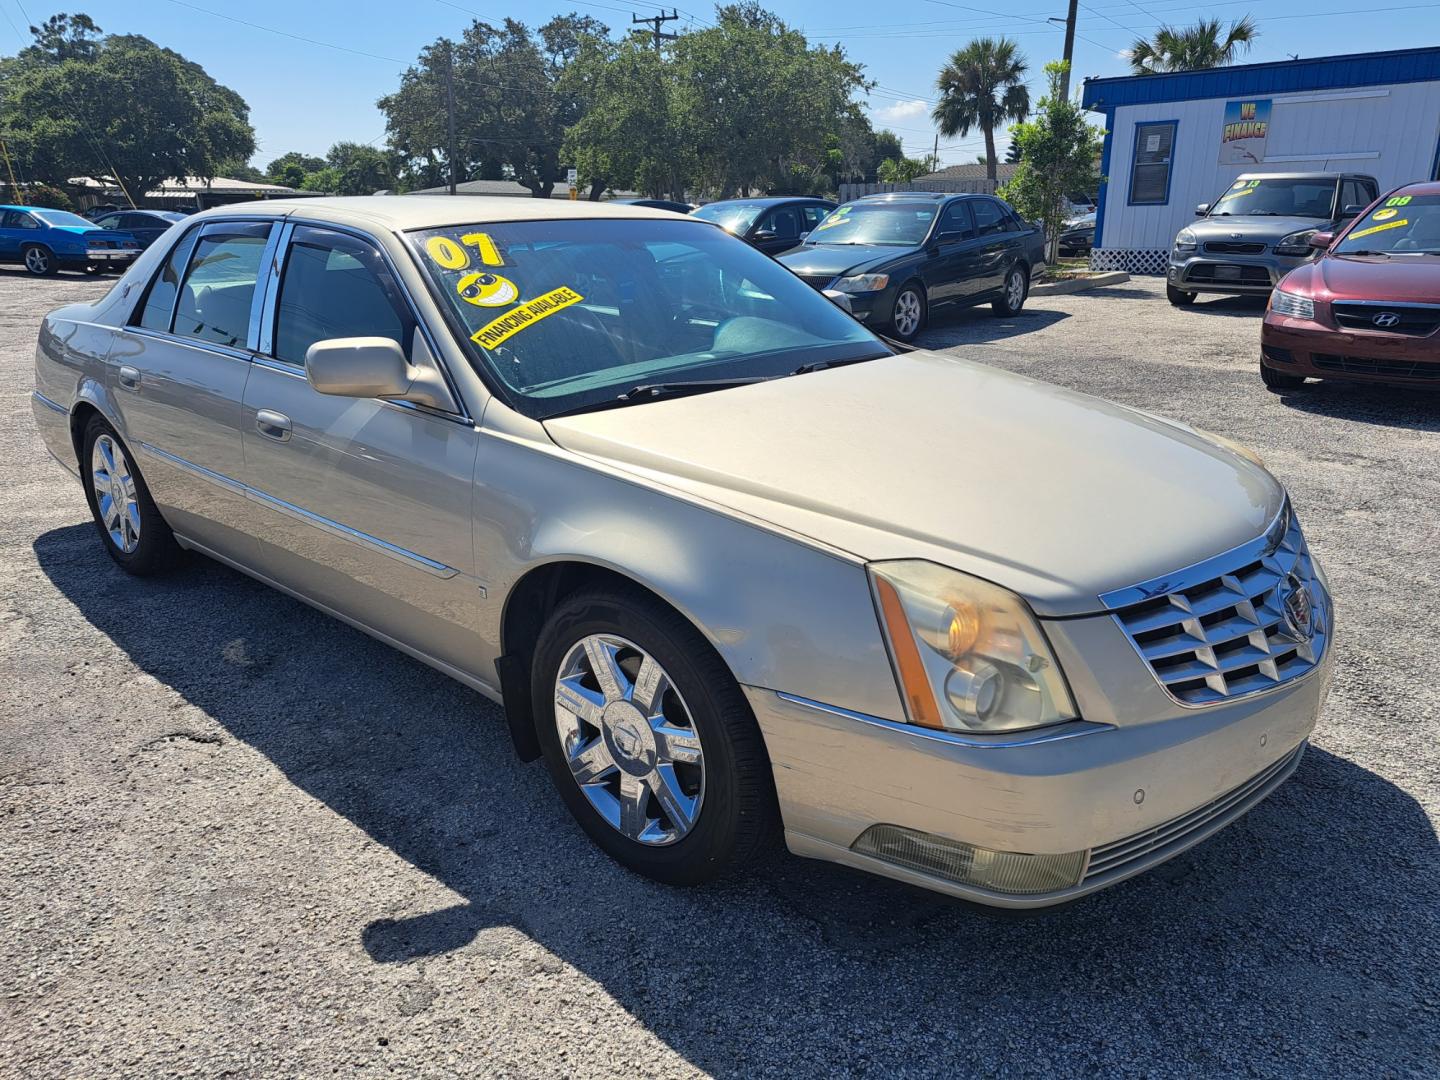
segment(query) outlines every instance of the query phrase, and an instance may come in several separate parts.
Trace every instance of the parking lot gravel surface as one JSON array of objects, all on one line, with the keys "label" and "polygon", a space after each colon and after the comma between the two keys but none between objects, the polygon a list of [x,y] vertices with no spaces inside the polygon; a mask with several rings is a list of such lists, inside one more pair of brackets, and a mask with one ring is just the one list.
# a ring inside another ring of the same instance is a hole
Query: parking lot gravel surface
[{"label": "parking lot gravel surface", "polygon": [[654,885],[609,863],[569,820],[541,767],[514,759],[497,708],[447,678],[251,580],[198,557],[166,580],[127,579],[102,552],[78,488],[47,457],[29,414],[36,323],[49,307],[98,295],[107,283],[72,275],[40,281],[0,268],[0,582],[0,1077],[559,1076],[1413,1076],[1440,1076],[1440,790],[1436,674],[1440,398],[1409,391],[1326,384],[1278,398],[1257,377],[1258,304],[1215,299],[1172,310],[1154,279],[1072,296],[1037,298],[1014,320],[967,312],[930,329],[921,343],[1182,419],[1253,446],[1288,486],[1337,597],[1339,669],[1311,748],[1293,779],[1235,826],[1156,871],[1060,910],[1013,918],[783,854],[740,881],[685,891]]}]

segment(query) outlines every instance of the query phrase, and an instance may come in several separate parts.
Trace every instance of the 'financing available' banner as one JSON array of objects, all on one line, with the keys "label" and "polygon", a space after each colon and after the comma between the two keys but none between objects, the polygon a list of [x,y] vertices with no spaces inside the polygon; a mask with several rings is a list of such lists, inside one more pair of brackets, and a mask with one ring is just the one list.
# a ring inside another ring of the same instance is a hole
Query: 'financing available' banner
[{"label": "'financing available' banner", "polygon": [[1225,108],[1219,157],[1219,163],[1223,165],[1237,165],[1256,164],[1264,161],[1272,103],[1270,99],[1253,99],[1246,101],[1228,101]]}]

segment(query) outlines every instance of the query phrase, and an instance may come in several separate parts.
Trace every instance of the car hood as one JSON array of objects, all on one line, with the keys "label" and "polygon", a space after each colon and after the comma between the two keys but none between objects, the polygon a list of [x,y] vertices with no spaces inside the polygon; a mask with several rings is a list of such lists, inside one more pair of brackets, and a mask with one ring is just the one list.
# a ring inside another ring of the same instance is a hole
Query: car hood
[{"label": "car hood", "polygon": [[553,419],[544,425],[559,446],[868,560],[924,558],[980,576],[1019,592],[1043,615],[1074,615],[1100,610],[1099,595],[1181,569],[1258,537],[1283,506],[1284,490],[1268,472],[1183,425],[985,365],[941,354],[914,351],[885,359],[698,395]]},{"label": "car hood", "polygon": [[777,260],[796,274],[807,277],[832,276],[866,271],[886,262],[914,253],[918,248],[899,245],[811,245],[807,244],[779,256]]},{"label": "car hood", "polygon": [[1407,256],[1390,259],[1384,258],[1328,255],[1293,271],[1285,280],[1287,289],[1301,289],[1321,300],[1369,299],[1396,302],[1434,303],[1440,293],[1440,258]]},{"label": "car hood", "polygon": [[1328,226],[1329,221],[1310,217],[1278,217],[1254,215],[1227,215],[1199,219],[1187,226],[1202,241],[1210,240],[1259,241],[1272,243],[1298,231],[1322,229]]}]

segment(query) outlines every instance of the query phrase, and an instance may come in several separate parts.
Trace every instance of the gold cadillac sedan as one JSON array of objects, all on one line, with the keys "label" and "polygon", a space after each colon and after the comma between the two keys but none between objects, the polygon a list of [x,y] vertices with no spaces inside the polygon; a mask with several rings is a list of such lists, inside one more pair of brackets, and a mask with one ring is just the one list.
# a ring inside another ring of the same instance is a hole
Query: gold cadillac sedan
[{"label": "gold cadillac sedan", "polygon": [[909,350],[884,341],[769,258],[709,223],[627,205],[391,196],[277,203],[199,213],[147,250],[104,299],[51,312],[40,329],[33,411],[50,453],[80,480],[107,553],[142,578],[198,551],[316,606],[502,702],[516,751],[543,760],[576,822],[619,863],[666,883],[695,883],[737,870],[783,836],[790,849],[987,904],[1032,908],[1078,897],[1138,873],[1201,841],[1260,802],[1295,770],[1330,683],[1332,601],[1283,488],[1249,453],[1202,431],[945,354]]}]

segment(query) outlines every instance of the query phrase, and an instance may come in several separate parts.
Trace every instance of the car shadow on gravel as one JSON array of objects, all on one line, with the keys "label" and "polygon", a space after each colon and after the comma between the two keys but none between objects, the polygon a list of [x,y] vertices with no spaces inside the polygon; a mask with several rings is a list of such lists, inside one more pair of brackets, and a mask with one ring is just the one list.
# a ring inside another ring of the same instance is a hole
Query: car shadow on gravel
[{"label": "car shadow on gravel", "polygon": [[[254,581],[198,557],[167,579],[131,580],[105,558],[89,523],[48,531],[33,543],[40,567],[63,596],[136,664],[271,762],[293,784],[465,900],[442,910],[376,910],[356,921],[353,936],[376,965],[418,965],[439,954],[493,973],[494,927],[516,928],[585,976],[697,1068],[716,1075],[835,1074],[1420,1075],[1440,1057],[1440,852],[1433,827],[1415,799],[1378,775],[1324,751],[1310,750],[1294,778],[1237,825],[1151,873],[1061,909],[1020,918],[997,915],[920,890],[781,854],[740,880],[689,890],[665,888],[625,872],[600,854],[567,817],[542,767],[516,761],[497,707],[426,667]],[[240,871],[261,896],[268,878],[308,873],[309,866],[273,865],[262,850]],[[563,1016],[535,1017],[536,1032],[565,1026]],[[211,958],[212,964],[252,962],[239,953]],[[353,883],[363,912],[366,881]]]},{"label": "car shadow on gravel", "polygon": [[1027,307],[1015,316],[995,316],[987,306],[957,309],[938,314],[914,342],[920,348],[943,348],[962,340],[971,344],[1003,340],[1039,331],[1071,317],[1067,312]]},{"label": "car shadow on gravel", "polygon": [[1298,390],[1283,392],[1280,396],[1283,405],[1300,412],[1366,424],[1405,428],[1426,432],[1440,432],[1440,388],[1425,386],[1399,386],[1332,380],[1309,382]]}]

